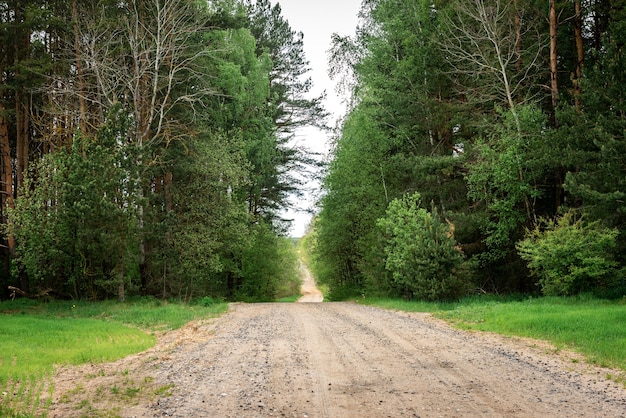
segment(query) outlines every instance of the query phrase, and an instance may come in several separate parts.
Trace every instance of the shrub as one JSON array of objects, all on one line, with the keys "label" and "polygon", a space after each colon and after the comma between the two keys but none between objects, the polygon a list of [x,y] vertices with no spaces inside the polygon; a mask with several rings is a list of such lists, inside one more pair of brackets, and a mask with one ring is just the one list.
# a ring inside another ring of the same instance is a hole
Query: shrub
[{"label": "shrub", "polygon": [[467,287],[461,273],[463,261],[462,255],[455,247],[455,243],[446,224],[440,220],[436,213],[431,213],[420,207],[420,196],[418,193],[393,200],[389,205],[385,217],[378,220],[378,227],[383,231],[385,243],[386,268],[391,274],[392,286],[404,297],[431,300],[454,299],[463,294]]},{"label": "shrub", "polygon": [[545,221],[534,229],[527,232],[526,238],[517,244],[518,253],[528,264],[531,274],[538,279],[538,283],[545,295],[571,295],[589,291],[602,292],[620,285],[624,277],[619,271],[612,255],[616,245],[617,230],[603,227],[597,222],[587,223],[580,219],[576,219],[571,212],[556,221]]}]

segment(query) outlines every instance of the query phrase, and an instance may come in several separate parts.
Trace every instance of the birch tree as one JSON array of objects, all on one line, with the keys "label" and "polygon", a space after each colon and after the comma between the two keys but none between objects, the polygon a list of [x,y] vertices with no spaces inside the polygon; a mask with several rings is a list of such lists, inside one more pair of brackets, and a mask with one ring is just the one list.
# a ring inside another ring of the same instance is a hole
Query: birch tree
[{"label": "birch tree", "polygon": [[[84,9],[85,23],[81,26],[82,54],[85,61],[85,71],[93,82],[88,100],[96,103],[103,113],[117,103],[121,103],[133,121],[131,133],[126,139],[129,146],[136,149],[136,169],[134,174],[137,189],[128,192],[136,198],[137,221],[140,235],[144,228],[145,194],[149,187],[147,172],[159,162],[160,155],[159,148],[167,147],[171,141],[181,140],[194,132],[189,128],[203,105],[203,100],[214,94],[207,81],[204,64],[211,54],[211,48],[205,44],[202,35],[207,28],[202,18],[206,11],[195,2],[188,0],[133,0],[128,2],[106,6],[99,4],[91,9]],[[144,266],[146,254],[145,240],[140,238],[140,264]],[[186,115],[187,120],[181,120],[181,115]]]},{"label": "birch tree", "polygon": [[[493,102],[506,106],[513,116],[517,130],[521,130],[518,113],[518,106],[537,100],[537,91],[532,88],[541,67],[541,53],[546,43],[535,25],[532,16],[524,14],[522,9],[517,9],[517,3],[504,0],[477,0],[475,1],[456,1],[447,8],[442,20],[441,46],[453,66],[454,76],[460,82],[471,83],[471,89],[461,85],[460,90],[470,101]],[[523,43],[527,48],[520,48]]]}]

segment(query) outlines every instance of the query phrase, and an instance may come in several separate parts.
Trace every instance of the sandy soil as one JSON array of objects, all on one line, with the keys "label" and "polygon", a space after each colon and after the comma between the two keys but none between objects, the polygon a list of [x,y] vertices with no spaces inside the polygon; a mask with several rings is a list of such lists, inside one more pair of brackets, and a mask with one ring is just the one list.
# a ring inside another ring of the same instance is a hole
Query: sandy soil
[{"label": "sandy soil", "polygon": [[48,417],[118,416],[126,417],[506,417],[626,417],[626,391],[623,386],[605,379],[613,371],[593,367],[565,353],[556,353],[548,344],[456,330],[426,314],[411,314],[383,310],[354,303],[279,303],[273,304],[232,304],[229,312],[218,319],[193,323],[180,330],[163,335],[154,349],[113,363],[61,369],[55,379],[55,389]]}]

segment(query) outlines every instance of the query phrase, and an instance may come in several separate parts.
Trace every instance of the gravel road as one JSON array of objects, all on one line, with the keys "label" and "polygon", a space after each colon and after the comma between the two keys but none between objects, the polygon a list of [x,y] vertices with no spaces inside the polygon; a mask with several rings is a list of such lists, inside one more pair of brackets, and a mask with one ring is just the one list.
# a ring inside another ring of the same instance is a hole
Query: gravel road
[{"label": "gravel road", "polygon": [[[61,370],[56,378],[54,398],[47,417],[93,416],[88,411],[112,411],[122,417],[479,417],[626,417],[626,391],[623,386],[606,379],[607,369],[596,368],[556,353],[547,344],[457,330],[426,314],[411,314],[384,310],[353,303],[277,303],[273,304],[232,304],[229,312],[220,318],[191,324],[183,329],[163,336],[155,349],[113,363]],[[142,389],[145,396],[106,396],[111,386],[125,391],[124,380]],[[79,393],[88,397],[90,409],[86,409]]]},{"label": "gravel road", "polygon": [[131,411],[134,416],[159,417],[429,417],[626,417],[626,390],[604,380],[604,375],[575,372],[570,364],[526,345],[491,336],[487,337],[455,330],[424,315],[403,314],[350,303],[324,303],[320,304],[285,304],[235,305],[231,312],[217,322],[206,341],[180,347],[167,359],[158,363],[156,379],[175,385],[171,396],[159,398],[156,403]]}]

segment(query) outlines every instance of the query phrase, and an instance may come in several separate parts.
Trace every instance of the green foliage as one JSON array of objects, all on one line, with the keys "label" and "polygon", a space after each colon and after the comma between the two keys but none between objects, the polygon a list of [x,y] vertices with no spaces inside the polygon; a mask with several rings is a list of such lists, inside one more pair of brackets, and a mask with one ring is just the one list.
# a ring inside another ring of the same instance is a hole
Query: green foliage
[{"label": "green foliage", "polygon": [[387,210],[386,216],[377,222],[385,237],[386,268],[392,273],[392,287],[401,295],[406,297],[429,300],[456,299],[465,293],[467,286],[461,273],[463,259],[456,247],[447,225],[439,220],[437,215],[429,212],[420,207],[420,195],[416,193],[391,202]]},{"label": "green foliage", "polygon": [[255,88],[264,87],[264,96],[250,106],[243,126],[247,141],[246,150],[251,166],[250,185],[245,191],[250,213],[257,219],[269,222],[278,221],[280,209],[289,204],[288,199],[290,195],[298,196],[301,192],[297,173],[306,178],[310,176],[309,170],[318,164],[313,153],[301,147],[294,147],[289,142],[298,127],[307,126],[324,126],[326,113],[321,104],[323,97],[308,98],[313,82],[307,75],[310,69],[304,53],[303,33],[293,30],[282,14],[280,4],[273,4],[268,0],[246,0],[241,3],[245,6],[248,16],[247,27],[256,41],[256,55],[264,66],[266,79],[264,84],[256,83]]},{"label": "green foliage", "polygon": [[228,267],[230,254],[235,253],[247,236],[245,205],[233,198],[233,190],[246,182],[247,164],[241,148],[241,139],[218,134],[202,133],[193,140],[189,140],[184,148],[179,144],[170,148],[169,157],[178,163],[171,168],[173,180],[166,197],[167,203],[162,200],[155,200],[148,232],[148,242],[152,249],[147,258],[148,272],[152,278],[148,291],[152,294],[190,300],[202,295],[226,296],[227,291],[219,275]]},{"label": "green foliage", "polygon": [[269,227],[263,224],[251,225],[250,238],[246,246],[242,249],[240,277],[240,284],[235,295],[235,299],[247,301],[273,301],[278,298],[291,295],[298,292],[300,281],[298,274],[298,261],[295,248],[289,239],[277,236]]},{"label": "green foliage", "polygon": [[[387,261],[374,224],[392,199],[415,191],[454,225],[458,246],[478,270],[481,289],[501,291],[533,291],[537,289],[515,247],[527,228],[533,229],[541,217],[552,218],[572,207],[604,226],[618,228],[611,260],[624,266],[626,242],[622,231],[626,223],[624,204],[624,88],[624,2],[610,1],[582,5],[584,68],[581,80],[567,79],[564,74],[574,74],[581,59],[574,47],[574,19],[561,21],[557,31],[559,108],[552,107],[548,91],[541,91],[549,78],[550,51],[545,46],[549,29],[546,22],[547,3],[500,4],[496,14],[479,12],[481,3],[379,0],[364,2],[361,12],[363,23],[354,38],[333,37],[332,74],[345,70],[344,80],[353,83],[353,104],[339,134],[325,182],[320,214],[315,225],[315,267],[322,282],[338,288],[384,294],[402,275],[391,276],[381,268]],[[621,278],[610,284],[607,277],[601,287],[617,295]],[[573,14],[572,2],[556,2],[563,16]],[[514,23],[520,18],[525,22],[520,27]],[[582,96],[575,87],[581,82]]]},{"label": "green foliage", "polygon": [[[301,257],[307,265],[316,279],[317,284],[319,288],[323,288],[324,299],[329,301],[336,300],[332,295],[336,293],[335,289],[343,284],[337,279],[341,277],[337,265],[328,260],[336,260],[338,256],[329,257],[323,254],[322,244],[318,241],[319,231],[324,230],[318,227],[321,217],[317,216],[312,219],[311,224],[305,236],[300,239],[298,245]],[[328,250],[334,249],[328,242]]]},{"label": "green foliage", "polygon": [[[5,156],[2,183],[19,191],[19,197],[5,191],[1,207],[16,206],[2,215],[7,245],[17,239],[16,259],[6,244],[5,258],[14,264],[13,275],[0,283],[19,285],[32,293],[49,287],[65,298],[100,298],[127,291],[191,300],[201,296],[268,300],[294,287],[293,275],[269,264],[291,257],[282,249],[280,211],[300,189],[298,174],[319,166],[314,155],[288,145],[296,127],[325,124],[320,97],[311,98],[303,34],[293,30],[277,5],[268,0],[197,2],[190,0],[169,1],[159,14],[148,1],[129,9],[107,1],[98,6],[77,2],[80,19],[73,23],[68,3],[37,1],[7,3],[0,20],[0,66],[4,71],[0,92],[0,132]],[[456,228],[454,236],[466,257],[480,266],[481,288],[529,291],[533,285],[514,247],[526,229],[571,208],[600,223],[592,229],[616,228],[613,267],[600,263],[578,267],[577,276],[603,277],[602,286],[618,295],[621,281],[603,273],[626,263],[624,185],[626,161],[624,73],[625,8],[621,0],[582,3],[584,65],[582,77],[574,41],[575,18],[561,19],[557,32],[559,108],[554,109],[545,85],[549,83],[546,0],[503,5],[496,14],[473,13],[475,4],[421,0],[375,0],[363,2],[360,27],[355,37],[333,37],[331,73],[347,70],[344,80],[353,85],[351,106],[335,142],[314,231],[312,268],[332,297],[397,291],[401,280],[385,268],[387,260],[377,223],[393,200],[415,191]],[[418,211],[414,227],[440,229],[443,223]],[[561,16],[573,16],[573,2],[556,2]],[[567,294],[588,288],[572,284]],[[135,34],[126,24],[141,21]],[[580,260],[590,259],[581,248]],[[27,166],[32,169],[21,184]]]},{"label": "green foliage", "polygon": [[[626,78],[624,70],[626,63],[626,50],[622,47],[626,39],[625,8],[622,2],[610,2],[610,14],[607,18],[602,49],[590,51],[583,84],[583,102],[585,106],[585,112],[576,114],[567,122],[575,132],[569,137],[580,138],[578,148],[587,151],[578,167],[567,174],[566,188],[572,195],[581,200],[586,216],[592,219],[601,221],[608,226],[617,227],[622,232],[626,224],[626,209],[624,204],[626,181],[626,95],[623,88]],[[619,243],[622,253],[626,246],[624,238],[620,236]]]},{"label": "green foliage", "polygon": [[554,222],[548,220],[543,228],[538,227],[528,232],[527,238],[516,245],[521,257],[527,261],[532,275],[537,278],[544,295],[570,295],[592,291],[601,292],[617,286],[624,287],[625,278],[612,256],[616,244],[617,230],[602,227],[598,222],[585,223],[581,218],[577,220],[571,212]]},{"label": "green foliage", "polygon": [[306,98],[312,87],[312,80],[306,76],[310,69],[304,53],[304,34],[293,30],[283,15],[280,4],[273,4],[268,0],[244,0],[243,3],[247,10],[249,20],[247,26],[256,40],[257,56],[268,55],[272,58],[270,75],[270,99],[266,107],[270,110],[268,114],[280,134],[291,134],[296,127],[308,125],[323,126],[324,119],[326,114],[321,105],[322,96],[311,99]]},{"label": "green foliage", "polygon": [[120,286],[132,287],[136,282],[137,251],[135,229],[135,204],[131,193],[134,187],[128,164],[133,158],[132,149],[122,145],[118,140],[127,130],[127,122],[120,108],[114,108],[108,122],[94,139],[77,136],[69,150],[62,149],[45,157],[30,174],[10,214],[11,231],[17,239],[17,265],[32,278],[35,290],[50,288],[62,296],[77,298],[96,298],[116,294]]},{"label": "green foliage", "polygon": [[300,273],[300,265],[301,261],[296,247],[291,239],[279,236],[277,244],[278,250],[279,274],[279,278],[275,296],[276,300],[287,297],[300,296],[300,288],[302,283],[302,279]]},{"label": "green foliage", "polygon": [[[595,152],[587,153],[587,159],[583,161],[581,170],[567,174],[565,186],[570,193],[584,202],[586,214],[595,219],[602,220],[604,224],[623,228],[626,224],[626,209],[623,204],[626,194],[623,190],[626,185],[626,137],[610,135],[603,127],[598,127],[593,135],[587,134],[592,139]],[[598,119],[597,123],[602,123],[602,119]],[[626,128],[626,121],[622,122]]]},{"label": "green foliage", "polygon": [[322,283],[330,286],[332,294],[336,293],[334,288],[346,288],[358,290],[365,286],[365,282],[385,269],[377,261],[377,250],[383,251],[377,246],[378,236],[376,229],[376,219],[383,216],[388,199],[397,194],[397,174],[393,165],[388,162],[386,155],[391,145],[385,139],[384,133],[373,119],[374,114],[369,106],[363,105],[354,110],[345,121],[341,140],[336,144],[335,157],[331,164],[323,186],[327,192],[321,200],[322,209],[315,223],[315,240],[313,269],[318,280]]},{"label": "green foliage", "polygon": [[[266,1],[250,2],[176,0],[166,4],[157,14],[153,3],[142,3],[128,9],[108,2],[97,5],[77,2],[79,21],[69,23],[73,11],[67,5],[42,2],[8,5],[0,23],[0,37],[10,42],[1,43],[4,80],[21,86],[0,85],[1,117],[3,144],[8,144],[7,153],[25,167],[27,156],[32,170],[20,191],[6,231],[17,239],[17,256],[12,281],[31,293],[50,288],[56,297],[80,299],[139,293],[191,300],[203,295],[265,299],[293,290],[298,277],[282,241],[278,214],[298,184],[290,170],[310,163],[312,159],[286,144],[295,127],[323,121],[320,98],[310,100],[303,97],[311,88],[301,35],[292,30],[278,8]],[[12,112],[19,107],[38,115],[19,128]],[[53,84],[66,85],[67,89],[44,92],[41,74]],[[28,149],[14,150],[17,129],[24,134],[19,143]],[[88,38],[107,44],[107,49],[87,42]],[[134,32],[126,26],[141,21]],[[257,264],[256,253],[268,256]],[[270,265],[285,261],[279,269]],[[3,136],[5,126],[11,137]]]},{"label": "green foliage", "polygon": [[[390,291],[391,275],[385,268],[385,250],[376,221],[383,216],[390,201],[416,190],[450,219],[467,205],[466,188],[462,177],[465,134],[459,129],[466,117],[451,100],[451,84],[445,73],[447,64],[438,47],[436,39],[438,19],[430,1],[412,0],[407,2],[385,1],[370,2],[363,5],[364,26],[354,39],[335,38],[333,65],[353,70],[357,83],[353,93],[354,105],[344,122],[324,184],[325,194],[321,202],[321,211],[315,225],[316,240],[314,269],[320,282],[330,286],[331,294],[378,293]],[[340,51],[351,50],[349,58],[341,55]]]},{"label": "green foliage", "polygon": [[546,122],[545,118],[539,110],[529,105],[518,109],[517,119],[522,128],[518,131],[510,111],[503,114],[503,123],[490,136],[488,140],[477,142],[473,148],[473,154],[469,172],[466,176],[468,188],[468,196],[475,201],[484,202],[487,211],[482,229],[489,252],[482,255],[483,260],[500,260],[511,250],[512,246],[521,235],[523,226],[531,224],[536,216],[535,202],[541,197],[542,192],[538,185],[548,167],[543,165],[545,155],[542,151],[547,137],[543,134]]}]

